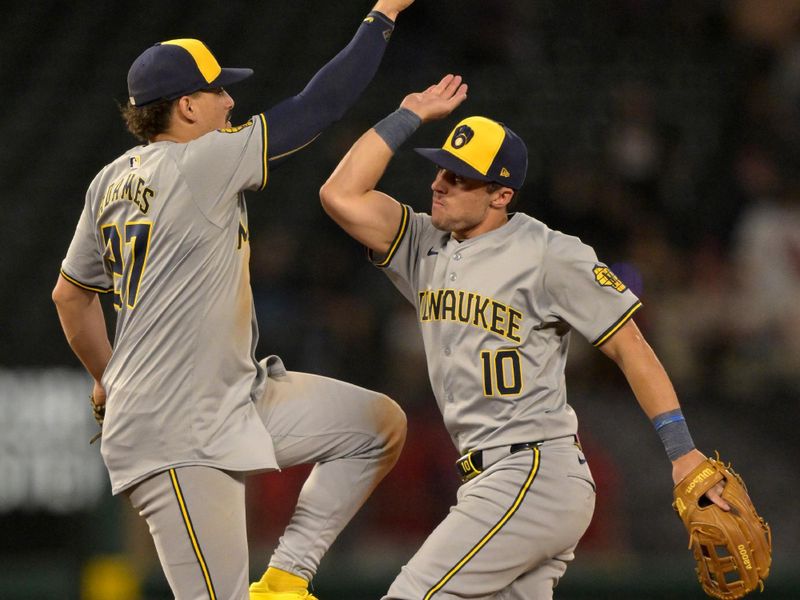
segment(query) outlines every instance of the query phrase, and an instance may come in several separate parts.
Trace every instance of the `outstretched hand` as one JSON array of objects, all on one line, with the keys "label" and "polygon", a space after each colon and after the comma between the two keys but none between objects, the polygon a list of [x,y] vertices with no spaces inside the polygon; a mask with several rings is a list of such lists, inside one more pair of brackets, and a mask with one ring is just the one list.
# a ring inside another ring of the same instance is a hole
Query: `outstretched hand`
[{"label": "outstretched hand", "polygon": [[431,86],[423,92],[413,93],[405,97],[400,106],[413,112],[425,122],[446,117],[466,99],[468,87],[462,80],[462,76],[448,74],[437,84]]}]

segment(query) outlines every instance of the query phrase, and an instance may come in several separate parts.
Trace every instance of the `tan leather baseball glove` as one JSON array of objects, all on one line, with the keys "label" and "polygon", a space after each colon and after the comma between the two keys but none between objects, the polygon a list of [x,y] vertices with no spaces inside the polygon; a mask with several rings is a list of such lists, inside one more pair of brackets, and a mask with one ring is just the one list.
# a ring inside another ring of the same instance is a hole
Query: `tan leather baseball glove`
[{"label": "tan leather baseball glove", "polygon": [[[689,546],[697,563],[696,571],[703,589],[709,596],[724,600],[740,599],[756,588],[763,589],[771,564],[771,531],[768,524],[758,515],[741,478],[731,467],[720,462],[718,454],[716,459],[708,459],[699,465],[675,486],[673,506],[689,532]],[[725,485],[721,496],[731,507],[731,511],[725,511],[704,496],[707,491],[724,479]]]}]

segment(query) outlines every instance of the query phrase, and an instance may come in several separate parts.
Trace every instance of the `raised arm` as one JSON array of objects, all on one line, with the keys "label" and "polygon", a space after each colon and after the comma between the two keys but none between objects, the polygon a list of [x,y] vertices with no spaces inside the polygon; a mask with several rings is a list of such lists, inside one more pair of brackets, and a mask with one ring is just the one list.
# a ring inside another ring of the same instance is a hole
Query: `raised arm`
[{"label": "raised arm", "polygon": [[271,167],[275,167],[287,158],[310,143],[328,126],[342,117],[356,101],[373,78],[381,61],[398,14],[415,0],[379,0],[347,46],[317,72],[300,93],[281,102],[264,113],[268,126],[268,159]]},{"label": "raised arm", "polygon": [[[706,458],[694,445],[683,420],[678,399],[668,375],[654,352],[632,319],[599,348],[615,361],[625,376],[641,408],[658,429],[664,425],[673,427],[676,432],[660,432],[673,467],[672,472],[673,480],[676,484],[695,467]],[[726,510],[730,507],[721,497],[722,484],[708,491],[708,498]]]},{"label": "raised arm", "polygon": [[403,100],[400,109],[363,134],[344,157],[320,191],[323,208],[346,232],[367,247],[378,253],[384,253],[388,251],[400,224],[402,209],[398,202],[375,189],[396,149],[423,122],[445,117],[465,100],[467,89],[460,76],[447,75],[437,84],[420,93],[412,93]]}]

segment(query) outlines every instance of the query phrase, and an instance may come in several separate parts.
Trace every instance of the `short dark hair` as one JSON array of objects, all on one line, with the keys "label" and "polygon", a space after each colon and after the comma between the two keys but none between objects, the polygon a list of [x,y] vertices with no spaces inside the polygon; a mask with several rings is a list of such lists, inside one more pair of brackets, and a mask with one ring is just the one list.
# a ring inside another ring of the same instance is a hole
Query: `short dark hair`
[{"label": "short dark hair", "polygon": [[135,137],[144,142],[150,141],[157,135],[168,129],[173,106],[177,100],[171,100],[163,99],[141,107],[132,106],[129,101],[124,105],[120,105],[120,111],[127,128]]}]

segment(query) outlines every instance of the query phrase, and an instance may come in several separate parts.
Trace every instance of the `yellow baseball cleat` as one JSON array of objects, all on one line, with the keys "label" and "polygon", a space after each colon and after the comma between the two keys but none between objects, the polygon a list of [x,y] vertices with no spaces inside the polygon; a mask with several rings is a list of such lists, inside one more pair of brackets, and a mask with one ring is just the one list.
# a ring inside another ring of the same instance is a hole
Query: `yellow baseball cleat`
[{"label": "yellow baseball cleat", "polygon": [[319,600],[307,590],[308,582],[303,578],[270,566],[260,580],[250,585],[249,590],[250,600]]},{"label": "yellow baseball cleat", "polygon": [[249,594],[250,600],[319,600],[306,590],[305,592],[281,592],[271,591],[255,583],[250,586],[250,590]]}]

